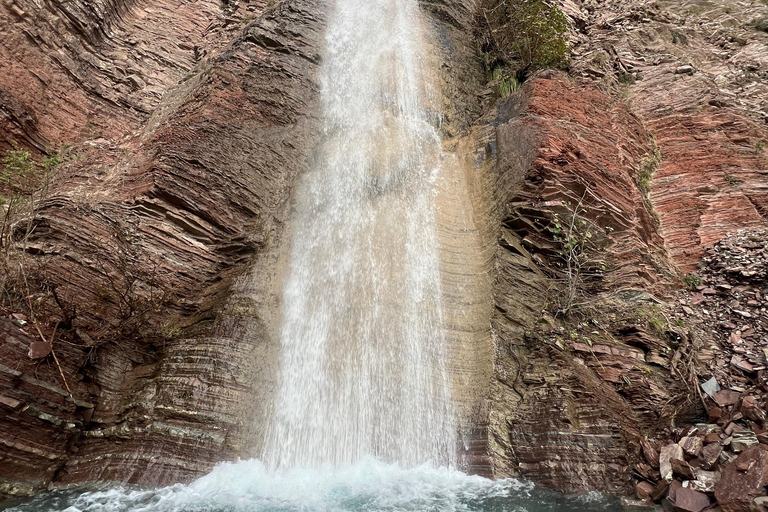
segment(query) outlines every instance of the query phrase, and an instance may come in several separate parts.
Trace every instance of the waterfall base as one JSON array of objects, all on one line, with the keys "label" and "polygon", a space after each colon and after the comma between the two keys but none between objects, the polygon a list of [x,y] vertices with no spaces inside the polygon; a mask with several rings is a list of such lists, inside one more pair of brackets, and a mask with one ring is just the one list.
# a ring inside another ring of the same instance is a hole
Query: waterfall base
[{"label": "waterfall base", "polygon": [[49,493],[7,511],[22,512],[59,511],[68,512],[145,511],[226,512],[351,511],[501,511],[512,510],[522,512],[552,511],[565,512],[621,511],[619,500],[596,493],[568,497],[561,494],[536,488],[530,483],[512,479],[495,481],[445,468],[437,468],[426,465],[408,469],[367,458],[352,465],[337,468],[327,465],[312,469],[295,469],[270,473],[260,461],[252,460],[221,464],[209,474],[188,485],[178,485],[152,490],[122,487],[83,493],[82,489]]}]

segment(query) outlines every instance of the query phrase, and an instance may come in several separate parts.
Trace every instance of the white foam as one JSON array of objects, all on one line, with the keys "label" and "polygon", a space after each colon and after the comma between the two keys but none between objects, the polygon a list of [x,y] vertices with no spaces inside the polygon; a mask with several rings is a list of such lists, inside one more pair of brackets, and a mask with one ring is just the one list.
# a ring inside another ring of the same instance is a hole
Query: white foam
[{"label": "white foam", "polygon": [[[425,465],[404,469],[395,464],[387,464],[372,458],[365,458],[357,463],[337,468],[327,465],[309,469],[270,471],[260,461],[252,460],[221,464],[209,474],[188,485],[177,485],[154,490],[130,490],[123,488],[87,493],[75,498],[66,512],[194,512],[200,511],[261,512],[293,511],[310,512],[387,511],[424,511],[457,512],[482,510],[483,503],[490,499],[513,498],[510,505],[529,496],[533,485],[515,480],[494,481],[477,476],[470,476],[456,470]],[[38,508],[33,510],[53,512],[57,508]]]}]

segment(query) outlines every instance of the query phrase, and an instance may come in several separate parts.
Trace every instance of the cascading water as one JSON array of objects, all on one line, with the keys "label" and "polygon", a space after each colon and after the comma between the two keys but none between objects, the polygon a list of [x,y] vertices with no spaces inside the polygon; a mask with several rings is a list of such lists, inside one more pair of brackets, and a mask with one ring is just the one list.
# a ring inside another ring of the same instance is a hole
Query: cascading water
[{"label": "cascading water", "polygon": [[330,17],[325,58],[321,73],[322,143],[298,192],[293,220],[293,238],[288,280],[285,292],[282,334],[282,375],[264,457],[271,467],[283,468],[350,463],[368,455],[410,466],[427,461],[447,465],[454,461],[456,427],[451,402],[441,310],[441,292],[435,212],[435,184],[442,161],[441,141],[435,125],[438,117],[429,109],[431,94],[426,66],[425,44],[416,0],[338,0]]}]

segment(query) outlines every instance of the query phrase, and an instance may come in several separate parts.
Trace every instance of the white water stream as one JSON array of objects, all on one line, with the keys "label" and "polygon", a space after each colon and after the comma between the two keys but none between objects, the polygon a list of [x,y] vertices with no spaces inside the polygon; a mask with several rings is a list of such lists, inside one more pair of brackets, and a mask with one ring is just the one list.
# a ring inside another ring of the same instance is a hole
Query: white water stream
[{"label": "white water stream", "polygon": [[265,460],[272,469],[351,463],[369,455],[407,466],[428,462],[444,465],[453,464],[456,433],[442,321],[438,242],[435,214],[435,185],[443,160],[437,117],[429,105],[433,96],[424,30],[416,0],[337,0],[330,13],[325,56],[321,72],[322,142],[297,193],[288,281],[284,293],[284,316],[281,336],[282,370],[272,426],[267,438]]}]

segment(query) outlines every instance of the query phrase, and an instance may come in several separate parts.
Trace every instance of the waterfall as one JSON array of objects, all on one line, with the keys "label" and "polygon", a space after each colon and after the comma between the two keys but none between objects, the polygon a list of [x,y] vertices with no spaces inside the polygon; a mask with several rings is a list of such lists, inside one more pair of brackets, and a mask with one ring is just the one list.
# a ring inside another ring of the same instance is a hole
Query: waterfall
[{"label": "waterfall", "polygon": [[429,70],[426,32],[416,0],[336,0],[329,17],[324,60],[320,73],[322,120],[322,139],[299,186],[292,218],[292,245],[284,294],[281,338],[282,364],[272,423],[267,436],[264,459],[271,468],[310,467],[325,463],[343,465],[370,456],[409,467],[426,462],[442,465],[453,465],[456,440],[443,320],[434,188],[444,158],[437,126],[439,117],[431,104],[436,96]]}]

